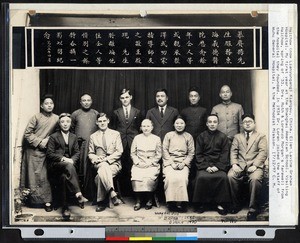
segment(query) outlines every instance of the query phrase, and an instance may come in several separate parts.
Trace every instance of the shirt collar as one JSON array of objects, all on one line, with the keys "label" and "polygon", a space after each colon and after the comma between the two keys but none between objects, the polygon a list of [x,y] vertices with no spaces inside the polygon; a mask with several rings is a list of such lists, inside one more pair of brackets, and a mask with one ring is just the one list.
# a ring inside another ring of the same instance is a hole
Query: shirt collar
[{"label": "shirt collar", "polygon": [[222,104],[227,105],[231,104],[233,102],[231,100],[227,102],[222,101]]},{"label": "shirt collar", "polygon": [[162,106],[159,106],[159,110],[160,112],[161,108],[163,108],[164,113],[166,111],[167,103],[165,106],[161,107]]}]

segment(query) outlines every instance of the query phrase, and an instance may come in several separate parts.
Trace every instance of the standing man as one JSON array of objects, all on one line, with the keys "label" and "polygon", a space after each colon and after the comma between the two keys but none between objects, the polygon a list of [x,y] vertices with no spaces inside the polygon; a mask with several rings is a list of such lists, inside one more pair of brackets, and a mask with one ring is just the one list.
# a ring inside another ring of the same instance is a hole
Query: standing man
[{"label": "standing man", "polygon": [[80,98],[80,102],[81,108],[73,112],[71,116],[72,120],[72,123],[70,131],[76,134],[78,138],[79,147],[80,151],[80,157],[78,167],[78,174],[82,184],[85,179],[86,175],[87,160],[88,154],[88,150],[89,138],[91,134],[97,131],[96,118],[97,120],[98,111],[91,109],[92,99],[90,95],[85,93]]},{"label": "standing man", "polygon": [[190,106],[185,108],[181,111],[181,115],[185,118],[186,122],[186,132],[190,133],[193,137],[194,141],[196,141],[196,139],[200,133],[204,131],[206,128],[205,122],[206,124],[207,109],[200,106],[199,104],[200,98],[199,89],[196,87],[191,87],[189,90],[189,96]]},{"label": "standing man", "polygon": [[231,148],[230,158],[232,167],[229,172],[228,175],[233,204],[232,212],[233,214],[238,213],[241,207],[240,202],[240,185],[244,183],[245,177],[248,180],[250,197],[249,210],[247,217],[247,221],[254,221],[259,213],[258,208],[258,200],[261,190],[262,185],[264,164],[267,158],[267,141],[266,136],[255,131],[255,118],[253,114],[246,114],[242,117],[244,132],[239,134],[235,135]]},{"label": "standing man", "polygon": [[211,113],[214,114],[218,115],[219,119],[219,123],[218,130],[226,134],[228,138],[232,141],[234,136],[238,133],[242,131],[242,120],[241,118],[244,113],[243,109],[241,105],[233,102],[231,101],[232,93],[230,87],[227,85],[223,85],[220,90],[220,91],[219,95],[222,100],[222,103],[218,104],[219,105],[214,106]]},{"label": "standing man", "polygon": [[164,136],[169,132],[173,130],[174,119],[176,118],[178,114],[179,114],[177,109],[167,105],[168,98],[168,94],[166,89],[158,89],[156,92],[156,102],[158,106],[150,109],[147,113],[146,115],[146,119],[150,119],[153,123],[154,125],[153,134],[154,134],[160,137],[162,142],[163,142]]},{"label": "standing man", "polygon": [[94,133],[90,136],[89,147],[89,153],[88,155],[93,167],[97,172],[97,174],[95,178],[95,182],[97,187],[97,203],[96,212],[100,212],[105,210],[106,206],[105,201],[107,195],[111,198],[112,202],[115,206],[119,205],[121,201],[118,197],[114,189],[113,178],[120,172],[122,168],[120,159],[123,152],[121,137],[119,132],[108,128],[109,120],[105,113],[100,113],[97,117],[97,121],[96,123],[99,129],[99,130]]},{"label": "standing man", "polygon": [[215,205],[218,213],[222,215],[228,214],[226,208],[230,202],[230,192],[227,174],[229,166],[229,140],[225,134],[217,130],[218,126],[218,115],[212,114],[207,117],[207,124],[208,129],[199,135],[196,142],[196,162],[197,172],[195,180],[195,185],[194,189],[193,202],[198,213],[204,213],[206,205]]},{"label": "standing man", "polygon": [[124,185],[127,190],[126,190],[129,194],[132,192],[131,185],[131,173],[132,161],[130,157],[130,151],[132,142],[134,137],[138,134],[142,118],[139,110],[131,105],[132,96],[129,90],[124,88],[120,93],[119,98],[123,107],[114,110],[112,118],[112,128],[120,132],[122,141],[123,149],[124,151],[121,158],[122,166],[122,181],[123,181],[122,185]]}]

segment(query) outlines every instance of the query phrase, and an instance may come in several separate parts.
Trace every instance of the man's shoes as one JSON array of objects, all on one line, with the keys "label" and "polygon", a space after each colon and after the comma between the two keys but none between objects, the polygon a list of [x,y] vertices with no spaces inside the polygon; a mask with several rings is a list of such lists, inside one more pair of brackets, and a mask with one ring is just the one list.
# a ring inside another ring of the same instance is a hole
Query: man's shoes
[{"label": "man's shoes", "polygon": [[186,212],[187,210],[186,204],[181,202],[180,202],[176,204],[176,211],[179,212]]},{"label": "man's shoes", "polygon": [[87,200],[89,199],[86,199],[83,195],[79,195],[77,198],[79,207],[83,209],[84,207],[84,203],[89,201]]},{"label": "man's shoes", "polygon": [[114,206],[117,206],[121,204],[122,202],[118,197],[117,195],[111,198],[111,199]]},{"label": "man's shoes", "polygon": [[227,210],[223,207],[220,205],[218,205],[217,208],[217,212],[221,215],[227,215]]},{"label": "man's shoes", "polygon": [[105,204],[103,202],[99,202],[97,203],[96,212],[101,212],[105,210],[106,208]]},{"label": "man's shoes", "polygon": [[141,204],[142,203],[138,202],[134,205],[134,211],[137,211],[141,209]]},{"label": "man's shoes", "polygon": [[146,211],[147,210],[150,210],[152,207],[152,201],[148,201],[145,206]]},{"label": "man's shoes", "polygon": [[195,212],[200,214],[205,212],[205,210],[204,206],[200,205],[202,206],[197,207],[195,211],[197,211]]},{"label": "man's shoes", "polygon": [[68,207],[64,207],[62,211],[62,216],[64,220],[69,220],[71,215],[70,212],[69,208]]},{"label": "man's shoes", "polygon": [[256,221],[257,219],[258,211],[249,211],[247,214],[247,221]]},{"label": "man's shoes", "polygon": [[45,203],[44,208],[46,212],[51,212],[53,209],[52,204],[50,203]]}]

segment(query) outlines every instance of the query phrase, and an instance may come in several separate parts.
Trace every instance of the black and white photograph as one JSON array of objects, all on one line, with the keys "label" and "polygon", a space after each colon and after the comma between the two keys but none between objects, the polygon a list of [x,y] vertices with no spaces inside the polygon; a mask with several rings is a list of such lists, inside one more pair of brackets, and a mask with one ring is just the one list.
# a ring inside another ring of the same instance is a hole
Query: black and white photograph
[{"label": "black and white photograph", "polygon": [[268,9],[265,5],[251,6],[246,5],[224,8],[220,5],[210,6],[198,5],[194,6],[166,5],[164,10],[154,5],[137,6],[81,5],[48,4],[25,5],[15,4],[9,9],[11,18],[10,29],[11,36],[10,113],[10,223],[14,225],[159,225],[167,226],[186,225],[270,225],[270,170],[274,175],[281,170],[271,163],[275,158],[270,152],[271,136],[276,141],[270,100],[274,99],[270,82],[270,57],[276,53],[270,52],[270,21]]}]

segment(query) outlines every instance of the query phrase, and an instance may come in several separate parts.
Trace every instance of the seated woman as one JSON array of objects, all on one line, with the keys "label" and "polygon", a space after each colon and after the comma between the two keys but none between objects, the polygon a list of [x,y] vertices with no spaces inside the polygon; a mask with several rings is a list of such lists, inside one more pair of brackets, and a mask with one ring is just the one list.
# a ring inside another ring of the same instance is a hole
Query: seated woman
[{"label": "seated woman", "polygon": [[79,159],[80,153],[77,138],[75,134],[69,132],[71,124],[71,115],[67,113],[62,113],[59,117],[59,125],[61,130],[51,135],[49,139],[47,153],[47,160],[50,179],[55,180],[59,186],[59,190],[61,190],[62,210],[62,215],[64,219],[70,218],[70,212],[68,206],[68,202],[67,198],[69,194],[75,195],[78,201],[79,206],[82,208],[84,207],[84,202],[88,201],[82,194],[80,189],[77,172],[76,171],[76,165]]},{"label": "seated woman", "polygon": [[133,165],[131,171],[131,175],[132,187],[136,197],[136,203],[134,207],[135,212],[141,208],[141,195],[145,196],[147,201],[145,207],[146,211],[147,210],[152,208],[152,203],[153,193],[157,186],[158,180],[158,176],[160,172],[160,166],[159,161],[162,155],[161,146],[161,141],[159,137],[151,133],[153,129],[153,124],[151,120],[146,119],[141,122],[141,129],[143,133],[136,136],[133,141],[131,148],[131,157],[133,161]]},{"label": "seated woman", "polygon": [[184,131],[186,124],[184,118],[180,116],[177,116],[174,123],[175,131],[172,131],[166,134],[163,143],[163,164],[164,186],[165,193],[166,199],[167,204],[170,211],[174,211],[185,212],[186,210],[187,202],[189,201],[187,188],[188,184],[188,178],[190,166],[195,152],[194,143],[193,137],[188,133]]}]

